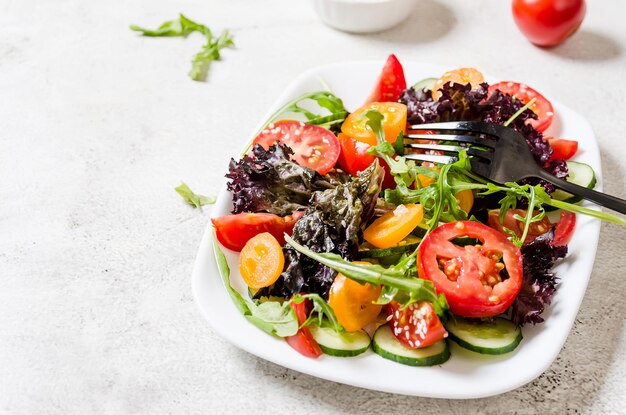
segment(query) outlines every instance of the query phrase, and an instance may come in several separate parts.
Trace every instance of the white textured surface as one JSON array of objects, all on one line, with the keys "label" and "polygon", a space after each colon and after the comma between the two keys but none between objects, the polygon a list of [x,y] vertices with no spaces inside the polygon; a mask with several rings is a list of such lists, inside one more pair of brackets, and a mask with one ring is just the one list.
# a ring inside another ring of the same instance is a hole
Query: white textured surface
[{"label": "white textured surface", "polygon": [[[182,179],[199,192],[209,193],[218,189],[228,156],[235,153],[271,102],[295,76],[310,66],[343,60],[384,59],[392,50],[402,59],[478,67],[511,79],[523,80],[586,115],[596,131],[602,149],[605,191],[625,196],[626,165],[620,159],[626,150],[624,109],[626,105],[626,8],[621,0],[591,1],[581,32],[563,46],[545,51],[527,44],[511,21],[508,2],[498,0],[465,2],[421,0],[411,19],[391,31],[365,37],[341,33],[320,25],[308,2],[288,0],[168,1],[162,0],[89,2],[77,0],[54,1],[0,0],[0,412],[19,414],[42,413],[222,413],[226,412],[331,413],[626,413],[626,293],[624,229],[604,224],[595,270],[575,326],[559,358],[537,381],[503,396],[471,401],[452,401],[412,398],[367,391],[323,381],[263,362],[225,343],[209,329],[192,301],[189,279],[193,261],[208,215],[187,208],[172,189]],[[201,39],[145,39],[126,29],[131,22],[153,27],[181,11],[215,28],[230,27],[235,33],[238,49],[224,52],[225,60],[214,65],[205,85],[188,80],[189,59],[201,44]]]}]

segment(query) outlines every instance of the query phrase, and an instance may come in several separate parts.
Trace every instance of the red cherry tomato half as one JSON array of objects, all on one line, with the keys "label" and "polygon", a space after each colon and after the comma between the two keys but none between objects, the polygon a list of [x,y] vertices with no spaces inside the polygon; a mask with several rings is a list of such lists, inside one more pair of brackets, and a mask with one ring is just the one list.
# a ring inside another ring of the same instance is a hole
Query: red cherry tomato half
[{"label": "red cherry tomato half", "polygon": [[572,158],[577,152],[578,148],[578,142],[574,140],[569,140],[557,138],[548,138],[549,143],[553,151],[551,158],[553,160],[568,160]]},{"label": "red cherry tomato half", "polygon": [[[323,353],[317,342],[313,337],[308,327],[301,327],[295,335],[286,337],[285,339],[290,346],[304,356],[312,358],[317,358]],[[290,306],[295,312],[298,320],[298,324],[301,325],[306,321],[308,316],[307,307],[308,299],[300,303],[290,302]]]},{"label": "red cherry tomato half", "polygon": [[536,129],[541,132],[545,131],[551,124],[554,116],[554,110],[552,104],[545,97],[535,90],[524,84],[509,81],[505,81],[491,85],[489,88],[489,94],[498,89],[503,93],[508,94],[517,98],[525,104],[529,102],[531,99],[536,98],[536,101],[531,105],[530,109],[537,114],[538,118],[537,120],[528,120],[528,124],[532,125]]},{"label": "red cherry tomato half", "polygon": [[[522,258],[520,250],[503,235],[488,226],[472,221],[456,221],[439,226],[424,239],[419,249],[418,272],[421,278],[432,281],[438,293],[444,293],[449,304],[452,313],[466,317],[490,317],[503,313],[513,302],[520,291],[522,280]],[[469,245],[462,247],[455,245],[452,240],[463,236],[479,239],[483,245]],[[506,273],[501,272],[506,268]]]},{"label": "red cherry tomato half", "polygon": [[560,218],[555,227],[555,232],[554,239],[551,245],[557,246],[561,246],[566,245],[570,242],[573,235],[576,224],[576,214],[572,212],[564,211],[560,213]]},{"label": "red cherry tomato half", "polygon": [[388,58],[380,76],[377,81],[375,86],[370,95],[365,102],[365,104],[373,102],[396,102],[407,86],[402,65],[398,60],[395,55],[391,54]]},{"label": "red cherry tomato half", "polygon": [[335,134],[322,127],[297,121],[282,121],[271,124],[256,137],[253,144],[261,144],[266,150],[278,141],[290,147],[294,152],[293,158],[299,164],[310,168],[323,175],[332,169],[335,165],[339,156],[340,150],[339,143]]},{"label": "red cherry tomato half", "polygon": [[[358,173],[368,168],[374,161],[376,157],[367,153],[370,146],[369,144],[356,140],[340,132],[338,139],[340,143],[341,151],[338,161],[340,168],[351,175],[356,177]],[[380,162],[385,170],[385,174],[382,186],[383,189],[391,188],[395,188],[396,184],[388,166],[381,158]]]},{"label": "red cherry tomato half", "polygon": [[554,46],[560,44],[577,31],[584,18],[586,10],[585,0],[513,0],[512,5],[512,11],[515,22],[520,30],[527,38],[531,42],[539,46]]},{"label": "red cherry tomato half", "polygon": [[387,306],[387,310],[390,328],[397,339],[405,346],[409,348],[419,348],[429,346],[446,337],[448,334],[436,313],[432,304],[426,301],[414,303],[402,309],[399,303],[392,301]]},{"label": "red cherry tomato half", "polygon": [[[522,237],[525,223],[514,218],[515,214],[525,219],[527,211],[522,209],[510,209],[506,212],[503,223],[500,222],[499,214],[499,209],[488,211],[488,225],[502,234],[507,238],[509,235],[504,228],[506,228],[514,232],[518,237]],[[552,225],[547,216],[542,219],[531,223],[524,244],[526,244],[532,241],[538,236],[543,234],[549,230]]]},{"label": "red cherry tomato half", "polygon": [[227,248],[239,252],[242,250],[248,240],[261,233],[267,232],[276,238],[281,245],[285,245],[284,233],[291,235],[295,222],[305,214],[301,211],[298,211],[289,216],[281,217],[268,213],[243,213],[232,215],[228,215],[217,218],[212,218],[211,220],[216,230],[216,235],[219,242]]}]

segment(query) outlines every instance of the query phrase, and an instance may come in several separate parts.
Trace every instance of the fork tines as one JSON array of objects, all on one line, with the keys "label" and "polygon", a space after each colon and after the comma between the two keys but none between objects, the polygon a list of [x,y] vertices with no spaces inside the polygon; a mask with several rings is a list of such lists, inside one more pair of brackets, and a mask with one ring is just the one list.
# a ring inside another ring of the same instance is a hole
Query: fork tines
[{"label": "fork tines", "polygon": [[[465,149],[468,155],[491,161],[497,135],[495,129],[491,128],[491,124],[471,122],[447,122],[429,124],[411,125],[408,129],[432,132],[431,134],[421,133],[409,133],[405,135],[404,148],[412,150],[423,151],[427,153],[417,152],[406,153],[405,157],[413,160],[449,164],[459,159],[454,155]],[[424,143],[415,143],[410,140],[422,140],[444,142],[444,144]],[[472,145],[483,148],[472,148]]]}]

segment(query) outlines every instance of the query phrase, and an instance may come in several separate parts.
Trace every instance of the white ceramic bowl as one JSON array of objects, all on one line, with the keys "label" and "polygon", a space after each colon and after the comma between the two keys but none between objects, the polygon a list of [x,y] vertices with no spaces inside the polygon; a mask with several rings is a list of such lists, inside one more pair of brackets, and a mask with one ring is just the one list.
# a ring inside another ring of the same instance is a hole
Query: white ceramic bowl
[{"label": "white ceramic bowl", "polygon": [[333,28],[348,32],[359,33],[367,33],[383,31],[392,27],[398,24],[407,18],[411,13],[415,5],[417,0],[313,0],[315,9],[322,21]]}]

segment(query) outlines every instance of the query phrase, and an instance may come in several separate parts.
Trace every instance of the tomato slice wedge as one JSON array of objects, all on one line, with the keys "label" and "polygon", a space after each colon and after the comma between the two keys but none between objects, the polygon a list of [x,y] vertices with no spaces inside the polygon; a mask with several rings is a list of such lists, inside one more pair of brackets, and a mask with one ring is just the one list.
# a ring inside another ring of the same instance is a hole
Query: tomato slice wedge
[{"label": "tomato slice wedge", "polygon": [[572,212],[562,211],[560,215],[560,218],[555,227],[554,239],[552,243],[553,246],[561,246],[566,245],[570,242],[573,235],[576,224],[576,214]]},{"label": "tomato slice wedge", "polygon": [[232,215],[228,215],[211,219],[212,223],[216,230],[216,235],[218,240],[224,247],[238,252],[242,250],[246,243],[255,236],[262,233],[267,232],[276,238],[281,245],[285,244],[284,233],[291,235],[295,222],[305,214],[301,211],[297,211],[291,215],[283,217],[268,213],[243,213]]},{"label": "tomato slice wedge", "polygon": [[403,308],[395,301],[391,301],[387,306],[389,324],[395,337],[405,346],[411,348],[419,348],[429,346],[446,337],[448,334],[436,313],[432,304],[426,301],[417,302]]},{"label": "tomato slice wedge", "polygon": [[340,146],[337,138],[334,133],[322,127],[298,121],[280,121],[270,125],[259,134],[255,139],[253,144],[261,144],[266,150],[278,141],[290,147],[294,152],[293,158],[299,164],[312,169],[323,175],[332,169],[335,165],[340,153]]},{"label": "tomato slice wedge", "polygon": [[[359,172],[363,171],[373,163],[376,157],[367,153],[370,145],[357,140],[342,133],[339,133],[338,138],[341,148],[341,152],[338,161],[338,165],[346,172],[356,177]],[[380,159],[381,166],[385,169],[385,174],[382,186],[383,189],[391,188],[395,188],[396,184],[389,167],[385,161]]]},{"label": "tomato slice wedge", "polygon": [[[445,294],[452,313],[466,317],[490,317],[503,313],[513,302],[520,291],[522,282],[522,258],[520,250],[503,235],[488,226],[472,221],[458,221],[445,224],[435,229],[423,240],[418,252],[418,273],[421,278],[432,281],[437,291]],[[463,236],[480,239],[482,245],[469,245],[462,247],[455,245],[452,240]]]},{"label": "tomato slice wedge", "polygon": [[525,84],[521,83],[506,81],[498,83],[489,86],[489,93],[491,93],[497,89],[498,89],[503,93],[516,97],[521,100],[524,104],[528,103],[531,99],[536,98],[536,100],[530,108],[538,116],[538,120],[530,120],[527,122],[540,132],[545,131],[550,125],[554,117],[554,110],[552,104],[545,97],[535,90]]},{"label": "tomato slice wedge", "polygon": [[[287,343],[294,349],[306,357],[317,358],[323,354],[323,353],[319,345],[313,337],[308,327],[301,327],[295,335],[286,337]],[[290,306],[295,312],[298,320],[298,324],[301,325],[307,320],[308,313],[307,311],[308,299],[300,303],[290,302]]]},{"label": "tomato slice wedge", "polygon": [[557,138],[553,138],[549,137],[548,141],[553,151],[551,158],[553,160],[568,160],[572,158],[577,152],[578,148],[578,142],[574,140],[570,140]]},{"label": "tomato slice wedge", "polygon": [[364,104],[367,104],[373,102],[396,102],[402,93],[407,87],[403,68],[401,64],[394,54],[390,54],[383,68],[382,72],[377,81],[374,88]]}]

